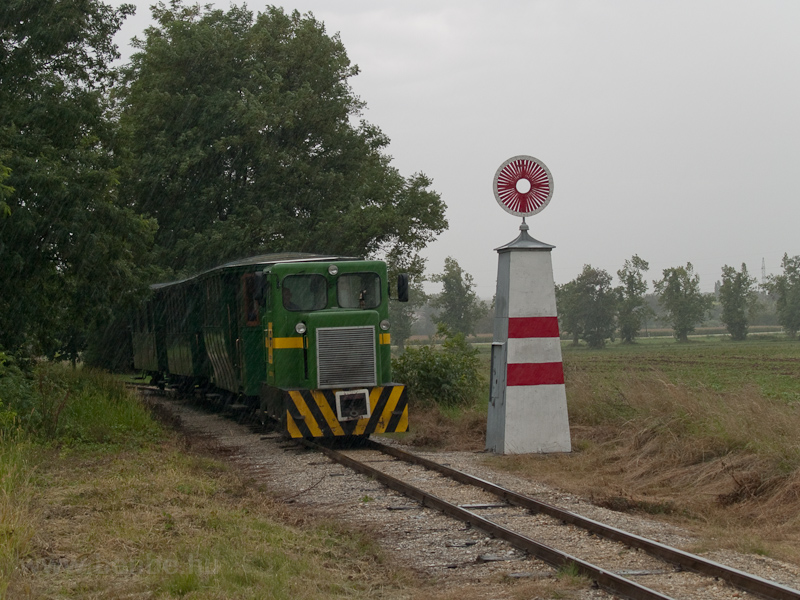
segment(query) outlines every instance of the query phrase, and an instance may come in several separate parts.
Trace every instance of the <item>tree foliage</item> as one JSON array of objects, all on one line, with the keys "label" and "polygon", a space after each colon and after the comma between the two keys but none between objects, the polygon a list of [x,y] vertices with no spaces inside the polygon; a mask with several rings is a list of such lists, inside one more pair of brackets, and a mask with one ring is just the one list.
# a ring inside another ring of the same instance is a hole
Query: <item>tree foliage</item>
[{"label": "tree foliage", "polygon": [[750,277],[745,264],[743,263],[739,272],[727,265],[722,267],[722,282],[719,289],[719,298],[722,305],[721,321],[726,327],[733,340],[741,341],[745,339],[748,331],[749,318],[755,310],[757,301],[757,293],[755,289],[756,278]]},{"label": "tree foliage", "polygon": [[[11,172],[10,168],[7,167],[0,161],[0,219],[10,216],[11,212],[10,207],[6,201],[13,195],[14,189],[10,186],[7,185],[3,182],[10,177]],[[0,156],[0,160],[2,160],[3,156]]]},{"label": "tree foliage", "polygon": [[778,321],[790,337],[794,338],[800,329],[800,256],[789,257],[788,254],[784,254],[781,265],[783,270],[781,275],[770,277],[766,287],[770,294],[776,297],[776,306],[778,314]]},{"label": "tree foliage", "polygon": [[115,81],[111,63],[118,56],[112,39],[125,16],[134,10],[126,4],[115,10],[95,0],[7,0],[0,8],[0,177],[0,303],[0,345],[8,349],[51,355],[62,354],[74,359],[86,343],[86,332],[107,318],[112,307],[136,287],[133,266],[136,256],[145,251],[154,226],[117,202],[117,157],[119,153],[114,122],[111,118],[106,94]]},{"label": "tree foliage", "polygon": [[611,286],[612,277],[608,272],[585,265],[580,275],[574,280],[561,286],[557,286],[556,295],[561,331],[571,335],[575,344],[584,339],[591,348],[604,348],[607,339],[614,340],[617,305],[617,293]]},{"label": "tree foliage", "polygon": [[579,292],[577,280],[573,280],[563,285],[557,285],[555,290],[560,332],[571,336],[573,345],[578,345],[582,336],[584,329],[584,321],[582,308],[583,298]]},{"label": "tree foliage", "polygon": [[448,256],[445,260],[443,273],[431,276],[431,281],[442,283],[442,291],[432,299],[431,304],[439,312],[434,318],[434,322],[445,327],[450,331],[467,335],[475,333],[475,324],[488,309],[485,303],[480,300],[475,293],[473,277],[462,269],[456,260]]},{"label": "tree foliage", "polygon": [[130,150],[123,179],[129,204],[158,220],[159,263],[185,272],[205,268],[226,259],[263,252],[304,251],[350,255],[415,254],[445,228],[444,205],[422,173],[404,179],[390,164],[390,158],[383,152],[389,141],[378,128],[358,118],[364,105],[353,93],[347,80],[359,72],[350,62],[338,35],[327,36],[324,25],[313,18],[271,7],[255,16],[245,8],[232,7],[227,12],[185,5],[177,0],[152,7],[156,25],[146,31],[126,75],[122,119]]},{"label": "tree foliage", "polygon": [[695,330],[695,326],[703,322],[711,305],[712,299],[702,294],[699,287],[699,276],[694,273],[692,264],[687,262],[686,266],[663,269],[663,278],[654,282],[655,291],[659,296],[659,302],[664,309],[668,320],[678,341],[687,342],[689,334]]},{"label": "tree foliage", "polygon": [[639,334],[644,320],[651,311],[645,300],[645,295],[647,291],[647,283],[643,275],[649,268],[648,262],[642,259],[638,255],[634,255],[630,260],[626,260],[622,269],[616,271],[621,283],[617,290],[619,299],[618,310],[618,324],[621,340],[625,343],[632,343]]}]

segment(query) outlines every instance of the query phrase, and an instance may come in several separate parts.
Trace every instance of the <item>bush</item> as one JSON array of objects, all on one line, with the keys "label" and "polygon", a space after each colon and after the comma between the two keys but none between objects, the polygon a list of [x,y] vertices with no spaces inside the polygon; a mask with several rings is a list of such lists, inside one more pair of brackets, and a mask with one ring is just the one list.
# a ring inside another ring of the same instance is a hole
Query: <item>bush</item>
[{"label": "bush", "polygon": [[0,427],[4,432],[17,427],[37,440],[69,444],[88,443],[122,443],[144,441],[158,435],[159,428],[139,401],[125,389],[124,384],[104,372],[88,369],[75,370],[63,364],[42,363],[37,365],[28,373],[18,368],[11,357],[0,353]]},{"label": "bush", "polygon": [[410,401],[421,405],[436,404],[449,407],[464,406],[474,404],[482,387],[477,352],[471,345],[467,343],[463,334],[452,335],[445,325],[439,325],[436,338],[444,338],[443,342],[439,348],[434,344],[417,347],[408,347],[402,355],[393,361],[394,377],[405,384]]}]

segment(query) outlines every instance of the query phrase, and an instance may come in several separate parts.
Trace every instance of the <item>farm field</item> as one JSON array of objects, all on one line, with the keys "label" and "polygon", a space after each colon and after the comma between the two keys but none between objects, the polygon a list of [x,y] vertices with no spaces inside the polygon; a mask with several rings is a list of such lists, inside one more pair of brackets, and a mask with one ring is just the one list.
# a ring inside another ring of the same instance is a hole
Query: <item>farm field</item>
[{"label": "farm field", "polygon": [[800,402],[800,342],[786,340],[783,336],[750,336],[745,342],[733,342],[726,338],[714,336],[696,336],[687,344],[680,344],[671,339],[657,338],[646,338],[632,345],[615,343],[602,350],[591,350],[583,346],[575,347],[570,343],[562,343],[562,349],[568,386],[570,374],[594,378],[596,386],[619,385],[619,379],[637,374],[663,375],[669,383],[694,388],[708,388],[721,392],[755,386],[765,397]]}]

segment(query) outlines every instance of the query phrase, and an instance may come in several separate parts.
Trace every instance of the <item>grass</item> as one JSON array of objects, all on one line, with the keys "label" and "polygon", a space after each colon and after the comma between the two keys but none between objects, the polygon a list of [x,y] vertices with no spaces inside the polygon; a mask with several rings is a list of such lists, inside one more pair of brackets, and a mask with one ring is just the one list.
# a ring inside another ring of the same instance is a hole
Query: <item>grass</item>
[{"label": "grass", "polygon": [[344,529],[336,523],[300,517],[272,499],[263,487],[223,462],[206,455],[185,453],[177,436],[168,436],[156,447],[134,449],[111,454],[98,449],[46,450],[36,486],[40,493],[31,510],[38,516],[36,540],[9,592],[16,598],[62,597],[67,598],[137,597],[215,599],[282,598],[382,598],[384,589],[395,590],[403,583],[402,575],[388,567],[378,545],[366,535]]},{"label": "grass", "polygon": [[612,344],[605,350],[593,351],[583,346],[576,348],[569,343],[562,346],[567,380],[569,383],[570,368],[592,376],[598,387],[609,386],[621,374],[661,372],[671,384],[686,386],[693,389],[709,388],[715,391],[726,391],[755,385],[763,396],[789,402],[800,401],[800,344],[780,336],[752,336],[743,342],[734,342],[727,338],[715,337],[695,337],[687,345],[670,340],[649,338],[633,345]]},{"label": "grass", "polygon": [[17,434],[7,432],[0,434],[0,598],[5,597],[7,586],[21,558],[29,552],[35,531],[32,525],[32,515],[29,507],[33,493],[29,460],[29,445]]},{"label": "grass", "polygon": [[116,384],[109,376],[95,372],[77,372],[61,365],[42,365],[29,375],[17,368],[7,355],[0,355],[0,515],[0,597],[4,597],[23,557],[29,554],[37,534],[36,521],[33,500],[41,491],[37,486],[37,474],[41,467],[41,448],[66,447],[77,444],[102,444],[119,446],[143,443],[155,439],[160,429],[138,403],[132,402],[121,384]]},{"label": "grass", "polygon": [[435,406],[414,406],[410,410],[414,417],[410,419],[409,433],[403,434],[389,434],[385,436],[394,438],[411,445],[428,449],[441,450],[480,451],[485,448],[486,419],[486,405],[478,405],[463,407],[441,407]]},{"label": "grass", "polygon": [[215,599],[365,598],[396,597],[408,581],[404,572],[387,563],[378,544],[366,533],[348,530],[337,523],[290,511],[271,498],[267,489],[215,455],[215,448],[194,445],[190,453],[180,435],[163,429],[120,381],[102,373],[42,365],[29,375],[4,362],[0,369],[0,598],[104,598],[133,597]]}]

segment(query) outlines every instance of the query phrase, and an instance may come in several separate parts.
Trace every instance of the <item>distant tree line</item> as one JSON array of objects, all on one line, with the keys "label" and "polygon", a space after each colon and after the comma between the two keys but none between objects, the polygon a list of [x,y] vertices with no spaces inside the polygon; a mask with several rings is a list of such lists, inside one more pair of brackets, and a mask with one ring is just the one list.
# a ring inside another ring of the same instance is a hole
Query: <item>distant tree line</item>
[{"label": "distant tree line", "polygon": [[420,278],[424,266],[418,252],[447,227],[444,204],[424,174],[400,175],[385,152],[389,141],[379,128],[360,118],[365,104],[353,93],[349,81],[357,72],[340,40],[311,16],[271,7],[256,15],[241,6],[224,11],[174,0],[152,6],[155,24],[145,31],[129,64],[115,68],[118,53],[112,39],[133,6],[109,7],[99,0],[6,0],[0,8],[0,348],[22,355],[107,361],[110,349],[123,347],[126,332],[118,318],[145,296],[148,283],[186,276],[228,260],[268,252],[297,251],[386,258],[392,272],[407,271]]},{"label": "distant tree line", "polygon": [[[648,323],[662,323],[672,328],[675,339],[685,343],[698,326],[712,318],[724,326],[733,340],[746,340],[749,327],[756,317],[769,309],[776,323],[793,339],[800,330],[800,257],[783,256],[781,275],[771,276],[761,290],[742,263],[740,270],[724,265],[714,294],[700,292],[700,279],[690,264],[664,269],[661,278],[653,281],[653,292],[649,294],[646,276],[650,264],[635,254],[617,271],[618,285],[613,286],[613,278],[607,271],[587,265],[573,281],[555,287],[560,331],[576,344],[583,342],[594,348],[601,348],[618,336],[623,343],[633,343]],[[443,284],[440,292],[428,295],[423,291],[424,263],[420,267],[421,277],[417,279],[414,302],[402,307],[406,314],[393,316],[393,339],[401,348],[414,332],[434,336],[438,326],[455,334],[490,334],[493,328],[494,304],[477,298],[473,277],[461,267],[455,258],[447,257],[442,272],[431,276],[430,281]]]},{"label": "distant tree line", "polygon": [[[647,284],[645,276],[650,264],[634,254],[617,273],[621,285],[613,288],[611,274],[586,264],[580,275],[570,282],[556,287],[556,294],[561,332],[571,337],[576,344],[582,341],[595,348],[601,348],[618,333],[623,343],[632,343],[640,335],[643,324],[656,315],[647,301]],[[664,269],[661,278],[653,281],[653,289],[662,312],[661,319],[671,327],[677,340],[684,342],[708,317],[717,296],[721,308],[719,318],[733,340],[745,340],[750,324],[759,308],[759,292],[755,277],[750,277],[745,264],[739,270],[727,265],[723,266],[717,294],[703,294],[700,290],[700,280],[691,263]],[[790,257],[786,253],[782,261],[783,274],[769,277],[762,290],[775,302],[777,321],[792,339],[800,329],[800,256]]]}]

